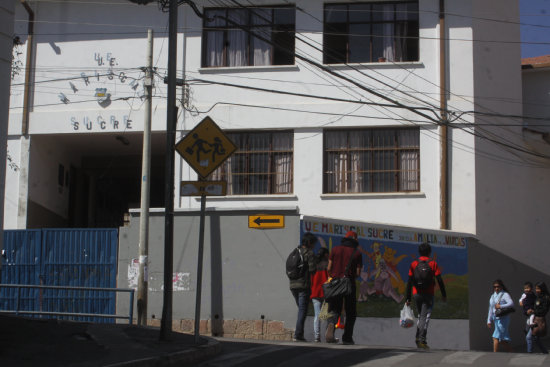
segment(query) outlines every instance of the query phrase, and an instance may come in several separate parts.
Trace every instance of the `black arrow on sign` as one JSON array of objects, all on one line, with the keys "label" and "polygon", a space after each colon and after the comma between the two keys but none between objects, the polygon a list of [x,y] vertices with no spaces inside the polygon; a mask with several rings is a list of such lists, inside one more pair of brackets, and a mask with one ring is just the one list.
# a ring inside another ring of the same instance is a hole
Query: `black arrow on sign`
[{"label": "black arrow on sign", "polygon": [[280,223],[280,219],[261,219],[261,217],[257,217],[253,222],[257,224],[259,226],[264,223]]}]

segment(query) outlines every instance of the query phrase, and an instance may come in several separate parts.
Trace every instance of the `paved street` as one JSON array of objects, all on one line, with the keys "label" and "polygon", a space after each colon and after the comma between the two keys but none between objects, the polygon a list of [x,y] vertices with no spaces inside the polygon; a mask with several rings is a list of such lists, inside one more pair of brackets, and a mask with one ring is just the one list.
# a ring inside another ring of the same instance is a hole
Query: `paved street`
[{"label": "paved street", "polygon": [[486,367],[499,366],[550,366],[550,359],[547,355],[515,353],[500,353],[438,350],[424,351],[413,349],[400,349],[369,347],[356,345],[352,346],[305,343],[273,342],[244,342],[240,340],[230,340],[219,338],[222,348],[222,353],[218,356],[198,364],[199,367],[262,366],[273,366],[282,367],[295,366],[306,367],[339,366],[374,367],[405,366],[409,367],[422,366],[482,366]]}]

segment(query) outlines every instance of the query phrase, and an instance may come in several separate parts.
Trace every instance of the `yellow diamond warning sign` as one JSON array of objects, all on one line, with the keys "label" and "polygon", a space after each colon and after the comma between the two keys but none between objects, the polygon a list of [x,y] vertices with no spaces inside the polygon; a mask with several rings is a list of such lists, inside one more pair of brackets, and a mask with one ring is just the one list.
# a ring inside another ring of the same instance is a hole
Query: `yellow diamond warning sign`
[{"label": "yellow diamond warning sign", "polygon": [[175,149],[199,175],[201,177],[205,178],[211,173],[233,153],[237,148],[215,123],[210,117],[206,117],[192,130],[182,139],[176,145]]}]

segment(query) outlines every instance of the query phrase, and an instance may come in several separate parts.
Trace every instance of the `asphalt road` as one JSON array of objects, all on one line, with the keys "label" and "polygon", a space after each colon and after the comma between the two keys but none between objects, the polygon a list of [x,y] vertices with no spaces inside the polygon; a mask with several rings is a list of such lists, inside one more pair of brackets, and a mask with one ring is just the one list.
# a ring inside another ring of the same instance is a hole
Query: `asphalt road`
[{"label": "asphalt road", "polygon": [[549,355],[517,353],[499,353],[468,351],[433,350],[427,351],[402,348],[398,349],[355,345],[356,346],[333,345],[314,343],[268,342],[254,342],[217,338],[222,345],[222,353],[197,365],[199,367],[229,367],[233,366],[248,367],[265,367],[269,366],[286,367],[290,366],[303,367],[344,367],[359,366],[363,367],[378,366],[382,367],[401,366],[413,367],[442,366],[459,366],[463,367],[472,366],[494,367],[511,366],[550,366],[550,359]]}]

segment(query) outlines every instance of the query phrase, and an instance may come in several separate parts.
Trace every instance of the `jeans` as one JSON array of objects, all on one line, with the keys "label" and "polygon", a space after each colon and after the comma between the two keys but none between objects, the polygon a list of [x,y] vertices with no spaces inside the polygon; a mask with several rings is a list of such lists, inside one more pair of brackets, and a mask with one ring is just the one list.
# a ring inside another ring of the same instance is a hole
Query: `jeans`
[{"label": "jeans", "polygon": [[298,313],[295,330],[294,338],[300,339],[304,339],[304,326],[306,318],[310,295],[310,289],[290,289],[295,299],[298,309]]},{"label": "jeans", "polygon": [[527,343],[527,353],[533,353],[533,331],[530,327],[528,331],[527,330],[527,335],[525,335],[525,340]]},{"label": "jeans", "polygon": [[528,353],[532,353],[533,351],[533,342],[537,345],[540,350],[542,354],[548,354],[548,350],[547,349],[544,345],[540,337],[533,335],[532,334],[532,329],[530,329],[527,334],[526,337]]},{"label": "jeans", "polygon": [[422,342],[426,343],[427,331],[432,312],[434,301],[434,296],[429,294],[420,294],[418,293],[414,295],[414,301],[416,305],[418,316],[416,339]]},{"label": "jeans", "polygon": [[320,327],[321,321],[319,317],[321,311],[322,303],[322,299],[318,298],[313,298],[312,301],[314,309],[314,319],[313,323],[314,329],[314,335],[315,339],[319,339],[320,337]]}]

